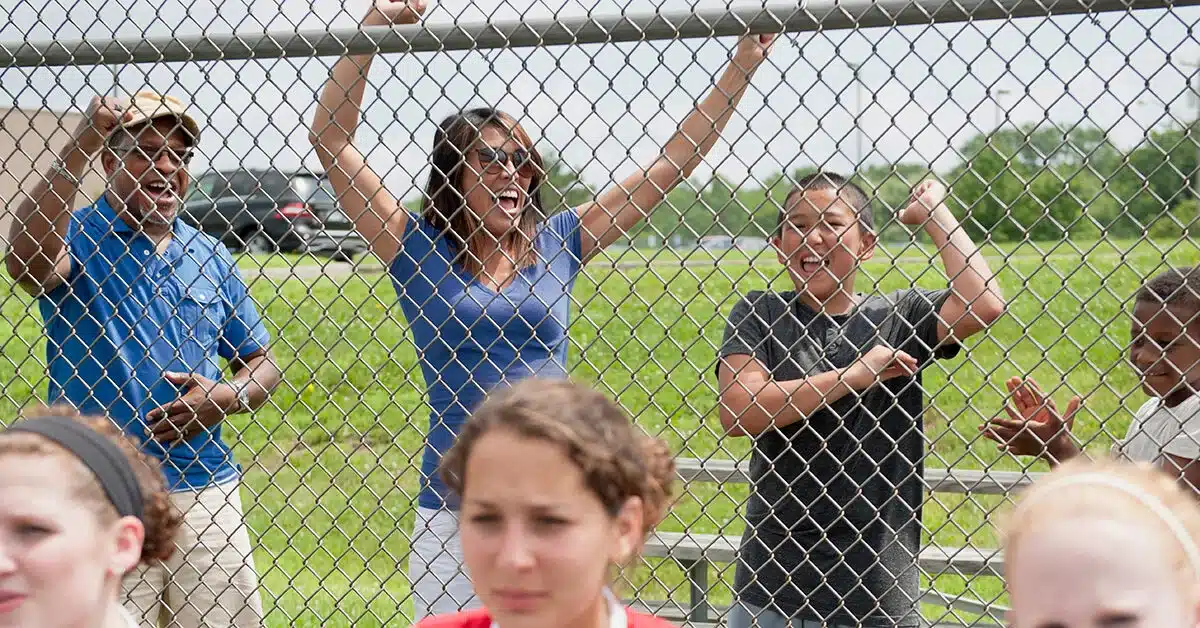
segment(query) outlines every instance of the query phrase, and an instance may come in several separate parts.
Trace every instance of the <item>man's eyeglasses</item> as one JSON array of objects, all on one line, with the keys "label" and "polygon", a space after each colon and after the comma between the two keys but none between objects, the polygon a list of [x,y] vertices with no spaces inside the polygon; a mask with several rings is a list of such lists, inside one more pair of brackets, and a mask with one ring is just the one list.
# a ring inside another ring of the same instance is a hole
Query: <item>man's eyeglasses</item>
[{"label": "man's eyeglasses", "polygon": [[169,146],[152,146],[134,145],[117,148],[115,151],[125,156],[130,156],[149,164],[156,164],[165,155],[172,164],[177,167],[187,166],[194,157],[194,150],[189,147],[180,152]]}]

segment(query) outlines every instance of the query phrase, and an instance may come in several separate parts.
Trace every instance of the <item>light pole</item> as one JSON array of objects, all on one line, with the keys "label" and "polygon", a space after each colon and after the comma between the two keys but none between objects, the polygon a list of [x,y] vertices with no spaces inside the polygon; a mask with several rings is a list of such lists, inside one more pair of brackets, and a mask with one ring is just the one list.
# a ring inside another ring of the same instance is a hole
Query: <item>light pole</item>
[{"label": "light pole", "polygon": [[1012,94],[1011,90],[1002,88],[997,88],[992,91],[992,96],[995,107],[995,125],[994,132],[998,132],[1003,125],[1004,117],[1003,105],[1000,98]]},{"label": "light pole", "polygon": [[[1135,101],[1135,102],[1136,107],[1149,111],[1156,109],[1157,103],[1142,99]],[[1150,127],[1146,131],[1147,133],[1151,132],[1158,126],[1158,122],[1162,119],[1163,114],[1161,108],[1156,112],[1152,112],[1151,115],[1156,115],[1156,116]]]},{"label": "light pole", "polygon": [[1195,62],[1181,61],[1179,65],[1193,69],[1188,78],[1188,86],[1196,112],[1187,128],[1187,139],[1195,147],[1197,155],[1197,164],[1188,177],[1188,183],[1193,200],[1200,202],[1200,145],[1195,138],[1195,126],[1200,123],[1200,89],[1197,85],[1197,73],[1200,69],[1200,65]]},{"label": "light pole", "polygon": [[847,61],[843,59],[839,59],[851,69],[855,86],[855,111],[854,124],[856,140],[856,157],[855,170],[860,169],[864,159],[863,146],[864,137],[861,125],[861,119],[863,112],[863,85],[860,78],[861,63]]}]

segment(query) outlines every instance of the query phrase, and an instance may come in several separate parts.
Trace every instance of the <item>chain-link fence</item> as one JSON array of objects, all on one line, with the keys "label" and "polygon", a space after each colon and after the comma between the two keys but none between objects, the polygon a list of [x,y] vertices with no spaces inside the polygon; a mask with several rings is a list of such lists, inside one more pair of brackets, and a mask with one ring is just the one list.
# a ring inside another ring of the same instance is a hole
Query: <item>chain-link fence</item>
[{"label": "chain-link fence", "polygon": [[[465,594],[438,554],[454,528],[444,487],[426,483],[432,458],[486,387],[522,373],[573,376],[609,394],[678,452],[683,495],[618,590],[630,601],[677,620],[720,621],[746,579],[783,580],[798,591],[776,599],[782,612],[849,625],[866,618],[905,625],[904,608],[932,624],[989,625],[1003,621],[1005,602],[994,517],[1043,464],[999,450],[977,428],[1005,411],[1008,378],[1033,376],[1054,400],[1085,396],[1074,436],[1096,453],[1121,440],[1144,396],[1128,355],[1133,295],[1147,277],[1200,260],[1197,244],[1196,38],[1194,2],[876,2],[732,3],[449,1],[431,5],[419,26],[359,26],[367,7],[333,2],[108,3],[67,7],[1,0],[0,199],[16,222],[6,243],[37,298],[9,283],[1,291],[5,416],[47,396],[108,413],[140,437],[185,443],[147,446],[166,459],[187,517],[185,545],[224,548],[217,557],[185,552],[164,568],[138,574],[133,595],[147,622],[162,598],[181,625],[406,625],[418,610]],[[875,388],[885,396],[826,394],[814,409],[756,399],[731,409],[756,376],[786,382],[850,364],[881,341],[914,355],[923,375]],[[179,105],[146,94],[142,102],[197,121],[199,139],[128,137],[81,151],[79,129],[94,95],[125,99],[145,90],[180,97]],[[470,236],[491,228],[453,218],[476,202],[512,213],[531,202],[537,188],[545,221],[531,231],[532,258],[479,256]],[[810,216],[789,192],[816,170],[844,173],[870,197],[873,227]],[[233,408],[222,434],[148,413],[183,394],[214,398],[212,381],[234,382],[192,420]],[[931,176],[947,185],[946,213],[909,208],[913,188]],[[775,413],[780,426],[751,439],[726,433],[725,419]],[[358,117],[352,86],[371,52],[375,57]],[[767,55],[738,35],[782,32]],[[738,547],[756,542],[762,554],[736,575]],[[843,305],[837,288],[858,266],[855,294]],[[531,137],[472,133],[517,124]],[[447,117],[477,107],[496,107],[512,119],[484,114]],[[947,334],[962,334],[962,352],[947,351]],[[144,239],[126,225],[138,206]],[[410,214],[383,212],[393,195]]]}]

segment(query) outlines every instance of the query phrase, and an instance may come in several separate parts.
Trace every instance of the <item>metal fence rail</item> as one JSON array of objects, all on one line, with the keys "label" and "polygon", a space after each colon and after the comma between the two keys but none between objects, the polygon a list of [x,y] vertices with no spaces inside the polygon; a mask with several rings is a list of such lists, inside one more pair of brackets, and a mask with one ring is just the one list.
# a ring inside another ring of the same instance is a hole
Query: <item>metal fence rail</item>
[{"label": "metal fence rail", "polygon": [[[793,3],[765,3],[762,7],[595,15],[549,19],[363,28],[317,31],[217,33],[188,37],[133,37],[103,41],[25,41],[0,43],[0,67],[45,67],[107,64],[315,57],[347,54],[425,52],[688,39],[767,33],[791,33],[823,30],[854,29],[1086,14],[1164,8],[1162,3],[1149,0],[1041,1],[1000,2],[977,0],[949,3],[930,0],[809,0],[797,6]],[[1169,6],[1184,7],[1200,4],[1197,0],[1181,0]]]}]

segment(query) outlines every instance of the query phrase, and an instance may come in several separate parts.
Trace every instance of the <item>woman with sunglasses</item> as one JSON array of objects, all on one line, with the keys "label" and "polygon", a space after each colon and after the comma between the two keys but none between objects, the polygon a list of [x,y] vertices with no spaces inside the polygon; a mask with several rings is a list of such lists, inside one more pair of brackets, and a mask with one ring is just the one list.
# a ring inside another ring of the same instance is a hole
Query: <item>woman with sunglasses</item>
[{"label": "woman with sunglasses", "polygon": [[[652,162],[582,206],[547,217],[542,202],[543,164],[532,139],[511,115],[489,108],[464,110],[443,120],[435,134],[430,173],[421,213],[409,213],[385,187],[354,141],[372,55],[347,56],[336,63],[321,95],[310,137],[344,209],[377,256],[386,263],[417,346],[432,413],[422,467],[423,477],[410,561],[416,618],[477,606],[462,564],[456,528],[458,503],[435,473],[441,459],[470,413],[492,387],[533,376],[565,377],[570,291],[581,266],[642,221],[673,187],[687,178],[716,141],[769,48],[774,36],[749,36],[740,42],[731,62],[707,97],[691,112]],[[425,10],[425,0],[376,0],[363,25],[415,24]]]}]

